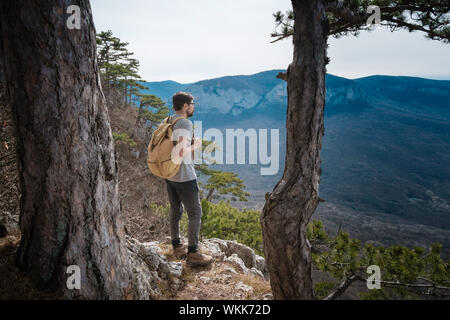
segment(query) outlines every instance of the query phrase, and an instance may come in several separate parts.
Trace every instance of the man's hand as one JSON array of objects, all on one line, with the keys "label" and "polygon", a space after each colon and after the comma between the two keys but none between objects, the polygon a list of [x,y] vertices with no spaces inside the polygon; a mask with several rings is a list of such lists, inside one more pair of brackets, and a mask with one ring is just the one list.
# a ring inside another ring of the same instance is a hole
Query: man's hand
[{"label": "man's hand", "polygon": [[195,150],[202,146],[202,140],[200,138],[196,137],[192,139],[191,150],[192,148],[192,155],[191,153],[192,159],[195,159]]},{"label": "man's hand", "polygon": [[202,146],[202,140],[200,138],[196,137],[193,140],[192,144],[193,150],[193,151],[197,149]]},{"label": "man's hand", "polygon": [[182,136],[181,135],[178,139],[177,146],[179,148],[179,152],[178,154],[180,158],[182,158],[190,152],[194,153],[195,150],[202,146],[202,141],[201,139],[197,137],[193,139],[192,138],[191,146],[187,146],[187,139],[186,139]]},{"label": "man's hand", "polygon": [[178,141],[176,147],[177,148],[179,149],[179,153],[178,154],[180,158],[183,158],[185,153],[185,150],[187,146],[187,141],[183,136],[179,136],[178,139]]}]

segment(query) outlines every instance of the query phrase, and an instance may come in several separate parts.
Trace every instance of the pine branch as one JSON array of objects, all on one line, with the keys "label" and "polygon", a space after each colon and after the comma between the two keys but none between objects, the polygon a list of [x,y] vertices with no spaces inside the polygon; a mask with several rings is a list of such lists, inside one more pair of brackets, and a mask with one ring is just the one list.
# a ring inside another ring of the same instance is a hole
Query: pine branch
[{"label": "pine branch", "polygon": [[293,32],[293,31],[286,34],[275,34],[277,33],[272,34],[272,37],[280,37],[276,39],[270,42],[270,43],[274,43],[278,41],[282,40],[291,36],[293,36]]},{"label": "pine branch", "polygon": [[[410,31],[418,31],[425,32],[430,39],[443,41],[447,43],[450,42],[450,21],[446,16],[450,10],[450,4],[443,1],[431,1],[427,3],[412,3],[409,1],[398,1],[395,5],[379,6],[381,14],[381,20],[388,23],[380,23],[380,25],[390,27],[392,32],[399,28],[404,28]],[[336,36],[352,33],[357,36],[359,30],[369,30],[366,26],[367,21],[373,14],[367,12],[365,7],[349,1],[331,1],[324,4],[324,9],[328,16],[329,27],[328,36]],[[270,34],[275,38],[271,43],[277,42],[293,35],[293,19],[280,13],[279,15],[274,15],[276,20],[276,27],[282,26],[283,30]],[[410,22],[403,21],[403,13],[409,11]],[[417,19],[413,14],[419,15]],[[370,3],[376,4],[377,0]]]},{"label": "pine branch", "polygon": [[349,276],[344,278],[340,285],[331,293],[326,297],[322,300],[334,300],[341,296],[356,279],[358,278],[356,274],[353,274]]},{"label": "pine branch", "polygon": [[[431,296],[440,297],[450,297],[450,287],[439,286],[434,284],[431,280],[422,278],[422,280],[425,280],[432,284],[420,284],[402,283],[398,281],[384,281],[380,280],[379,282],[381,286],[389,288],[402,288],[412,293],[419,295]],[[363,282],[368,281],[362,277],[358,275],[356,280],[362,281]]]},{"label": "pine branch", "polygon": [[385,17],[384,19],[389,22],[392,23],[390,24],[383,24],[381,25],[393,26],[391,24],[395,24],[394,25],[394,26],[398,26],[408,28],[409,31],[422,31],[426,33],[430,36],[431,39],[444,40],[445,42],[449,42],[450,40],[450,34],[446,35],[441,35],[437,33],[430,29],[427,29],[420,25],[416,24],[407,23],[403,21],[401,21],[393,17]]}]

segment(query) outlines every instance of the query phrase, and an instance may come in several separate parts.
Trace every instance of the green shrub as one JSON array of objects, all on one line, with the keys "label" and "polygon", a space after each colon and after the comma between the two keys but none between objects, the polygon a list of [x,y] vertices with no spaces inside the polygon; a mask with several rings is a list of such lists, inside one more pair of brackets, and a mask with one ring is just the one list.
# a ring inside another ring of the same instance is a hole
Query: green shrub
[{"label": "green shrub", "polygon": [[[254,249],[257,254],[263,255],[262,234],[260,222],[260,211],[243,209],[241,210],[230,205],[229,202],[222,201],[216,204],[210,202],[205,199],[201,200],[202,208],[202,217],[200,238],[218,238],[226,240],[235,240],[240,243],[244,244]],[[151,204],[152,211],[164,218],[169,218],[170,210],[170,206],[167,202],[165,206]],[[187,237],[188,223],[188,215],[184,213],[180,222],[180,232]]]},{"label": "green shrub", "polygon": [[202,202],[202,209],[203,213],[202,218],[201,236],[207,238],[215,237],[226,240],[235,240],[240,243],[244,244],[254,249],[259,255],[263,255],[262,236],[260,221],[260,211],[244,209],[241,210],[230,205],[230,202],[221,201],[215,204],[203,199]]},{"label": "green shrub", "polygon": [[314,293],[317,299],[323,299],[335,288],[336,284],[332,282],[328,281],[320,281],[314,284]]},{"label": "green shrub", "polygon": [[135,146],[136,144],[136,142],[132,139],[125,133],[118,133],[114,132],[112,133],[114,141],[121,141],[126,143],[130,145],[131,146]]}]

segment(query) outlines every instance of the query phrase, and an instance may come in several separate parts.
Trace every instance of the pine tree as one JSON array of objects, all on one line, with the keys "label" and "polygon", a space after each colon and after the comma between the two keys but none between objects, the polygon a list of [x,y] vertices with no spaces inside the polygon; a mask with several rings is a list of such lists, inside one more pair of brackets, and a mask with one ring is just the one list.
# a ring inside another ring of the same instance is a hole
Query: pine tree
[{"label": "pine tree", "polygon": [[124,62],[120,64],[122,71],[117,81],[119,87],[123,89],[124,101],[125,105],[132,103],[133,95],[137,94],[141,90],[146,88],[138,82],[143,81],[138,73],[139,69],[139,61],[134,58],[126,58]]},{"label": "pine tree", "polygon": [[283,177],[275,186],[272,192],[266,194],[266,200],[261,217],[265,252],[267,265],[270,275],[272,291],[275,299],[310,299],[314,298],[311,276],[311,254],[306,235],[307,226],[319,202],[320,164],[320,153],[324,131],[325,81],[326,65],[329,61],[327,54],[327,42],[329,36],[339,37],[348,34],[356,35],[362,30],[369,30],[367,23],[371,18],[373,13],[367,10],[370,4],[378,6],[381,12],[381,24],[393,31],[400,29],[424,32],[428,38],[448,43],[450,37],[449,0],[338,0],[292,0],[293,10],[283,14],[279,12],[275,14],[276,27],[282,29],[271,34],[278,40],[293,36],[293,61],[288,67],[286,73],[280,73],[278,77],[287,81],[288,100],[286,126],[287,145]]},{"label": "pine tree", "polygon": [[329,274],[335,279],[339,279],[340,283],[330,285],[325,288],[324,283],[320,282],[315,285],[315,292],[320,291],[321,298],[328,300],[338,299],[355,281],[367,283],[369,275],[367,271],[368,267],[375,265],[380,268],[380,289],[374,289],[360,295],[365,299],[414,299],[426,297],[441,298],[450,296],[450,261],[445,262],[441,257],[441,245],[436,243],[428,250],[418,247],[412,249],[399,245],[390,247],[376,246],[369,244],[362,246],[360,240],[350,238],[348,233],[338,230],[336,237],[331,237],[323,230],[323,224],[319,221],[313,221],[308,227],[308,235],[312,248],[312,259],[316,268]]},{"label": "pine tree", "polygon": [[211,201],[215,191],[222,195],[227,195],[229,194],[235,197],[241,201],[248,201],[249,193],[244,191],[245,185],[242,179],[238,178],[238,174],[233,172],[223,171],[219,170],[209,169],[206,174],[210,176],[203,188],[209,191],[206,197],[206,201]]},{"label": "pine tree", "polygon": [[128,52],[127,47],[130,43],[123,42],[118,38],[113,36],[112,30],[100,32],[96,37],[98,65],[107,90],[109,90],[111,86],[117,85],[117,79],[125,70],[120,62],[126,60],[132,53]]},{"label": "pine tree", "polygon": [[239,178],[237,173],[213,169],[209,166],[217,163],[208,157],[208,154],[213,152],[219,147],[212,141],[206,140],[202,140],[202,156],[205,163],[197,164],[195,165],[195,169],[199,172],[199,176],[204,175],[209,176],[208,180],[204,183],[199,182],[199,186],[202,187],[201,193],[201,197],[204,198],[204,191],[208,191],[206,198],[207,201],[211,201],[215,191],[222,195],[231,195],[233,200],[239,199],[239,201],[248,201],[249,193],[244,191],[245,187],[243,180]]},{"label": "pine tree", "polygon": [[[156,122],[162,120],[165,114],[164,106],[157,103],[156,98],[147,97],[139,92],[150,89],[141,83],[145,82],[139,74],[140,63],[137,59],[132,57],[134,53],[127,50],[129,43],[123,42],[118,38],[113,36],[112,31],[100,32],[97,36],[97,49],[99,68],[100,66],[101,78],[104,80],[106,89],[114,88],[122,91],[124,105],[130,105],[139,106],[139,110],[137,123],[141,120],[144,111],[149,120]],[[148,106],[160,109],[154,115],[142,108]]]},{"label": "pine tree", "polygon": [[[11,107],[17,126],[17,152],[19,166],[18,170],[21,193],[20,216],[21,240],[17,255],[17,263],[37,284],[69,299],[149,299],[152,289],[145,285],[154,279],[148,268],[127,247],[120,202],[116,159],[114,155],[114,144],[106,104],[98,78],[99,71],[96,56],[95,30],[89,0],[71,0],[70,3],[81,7],[82,30],[68,30],[66,22],[67,16],[58,12],[64,12],[61,0],[36,1],[16,0],[0,2],[0,19],[1,55],[4,60],[6,79],[10,95]],[[73,291],[67,284],[70,266],[77,266],[81,274],[81,287]],[[138,272],[134,272],[136,264],[140,266]]]},{"label": "pine tree", "polygon": [[136,122],[137,125],[140,125],[142,120],[143,122],[149,121],[150,123],[149,125],[150,131],[153,131],[153,127],[160,123],[164,119],[169,115],[169,109],[166,105],[164,101],[158,97],[154,95],[148,94],[143,94],[137,93],[136,95],[139,104],[138,115]]}]

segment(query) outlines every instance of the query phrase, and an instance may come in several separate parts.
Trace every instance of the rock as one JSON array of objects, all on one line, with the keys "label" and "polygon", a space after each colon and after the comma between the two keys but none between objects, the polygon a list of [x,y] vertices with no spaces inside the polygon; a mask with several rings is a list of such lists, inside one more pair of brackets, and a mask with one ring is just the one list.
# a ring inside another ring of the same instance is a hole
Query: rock
[{"label": "rock", "polygon": [[[166,245],[171,244],[171,240],[168,236],[160,242],[150,242],[142,243],[126,235],[129,250],[134,259],[133,272],[133,277],[137,279],[137,291],[140,292],[139,299],[157,299],[164,298],[167,289],[171,292],[180,290],[185,283],[182,278],[183,272],[183,262],[178,262],[168,261],[163,252],[161,245],[165,248]],[[267,280],[268,276],[265,260],[262,256],[256,255],[252,249],[235,241],[224,240],[214,238],[210,239],[205,239],[199,242],[199,247],[203,252],[203,249],[217,261],[222,261],[224,262],[222,271],[212,279],[204,274],[200,273],[196,276],[204,284],[210,284],[212,281],[230,285],[232,283],[234,275],[242,273],[252,275],[259,278]],[[255,291],[252,287],[240,282],[235,286],[238,296],[246,298]],[[187,288],[192,288],[191,284]],[[265,298],[270,299],[269,295]]]},{"label": "rock", "polygon": [[158,254],[158,247],[156,242],[149,242],[147,243],[139,243],[138,246],[139,249],[138,254],[144,261],[148,266],[150,270],[157,271],[160,278],[166,279],[175,277],[180,278],[183,270],[183,266],[181,262],[168,262],[165,256]]},{"label": "rock", "polygon": [[181,289],[183,285],[183,281],[181,279],[177,278],[173,278],[171,281],[170,285],[172,289],[172,290],[177,291]]},{"label": "rock", "polygon": [[170,269],[168,264],[167,261],[163,261],[163,262],[159,264],[159,266],[157,270],[158,274],[162,279],[167,280],[169,279]]},{"label": "rock", "polygon": [[242,291],[247,294],[253,294],[253,287],[243,284],[242,281],[238,283],[235,287],[235,289]]},{"label": "rock", "polygon": [[237,255],[244,263],[247,268],[251,268],[256,266],[256,260],[254,250],[247,246],[236,242],[237,241],[228,241],[228,247],[231,252],[237,254]]},{"label": "rock", "polygon": [[[254,267],[263,273],[265,279],[268,279],[268,271],[266,267],[265,260],[264,258],[256,254],[255,254],[254,250],[247,246],[234,241],[218,239],[218,238],[207,239],[201,242],[214,254],[221,258],[223,253],[227,257],[235,254],[243,261],[246,268],[250,269]],[[223,261],[226,258],[222,258]]]},{"label": "rock", "polygon": [[207,239],[201,242],[204,243],[212,243],[216,245],[219,249],[222,252],[227,256],[231,255],[228,248],[227,240],[223,240],[218,238],[210,238],[212,239]]},{"label": "rock", "polygon": [[214,88],[201,84],[195,84],[189,86],[190,93],[195,96],[197,101],[200,101],[202,106],[208,106],[208,112],[215,112],[219,114],[224,113],[230,113],[234,116],[240,114],[243,110],[253,108],[265,97],[250,89],[242,88],[237,89],[233,88]]},{"label": "rock", "polygon": [[243,273],[247,273],[248,271],[244,263],[238,256],[235,252],[231,256],[227,257],[225,257],[223,261],[229,263],[236,268],[237,271]]},{"label": "rock", "polygon": [[2,224],[0,224],[0,238],[3,238],[7,236],[8,234],[7,228]]},{"label": "rock", "polygon": [[265,260],[262,256],[256,255],[255,256],[255,267],[259,270],[264,273],[264,271],[266,268]]},{"label": "rock", "polygon": [[227,284],[231,281],[232,277],[231,275],[225,274],[221,274],[216,277],[216,281],[219,282]]},{"label": "rock", "polygon": [[0,238],[5,237],[8,235],[20,235],[20,229],[18,223],[18,218],[14,217],[10,212],[6,211],[0,215]]},{"label": "rock", "polygon": [[237,268],[239,272],[245,273],[249,272],[265,279],[268,280],[269,276],[264,257],[255,254],[254,250],[247,246],[239,243],[235,241],[225,240],[217,238],[212,238],[203,240],[202,243],[218,261],[228,262]]},{"label": "rock", "polygon": [[225,254],[221,249],[218,243],[216,243],[207,239],[202,242],[203,247],[207,250],[208,250],[211,256],[217,261],[223,261],[223,259],[225,256]]},{"label": "rock", "polygon": [[264,274],[259,270],[253,267],[254,268],[249,269],[248,272],[255,275],[255,276],[259,277],[263,279],[265,279]]},{"label": "rock", "polygon": [[162,239],[162,244],[171,244],[171,238],[170,236],[166,236],[164,239],[163,241]]},{"label": "rock", "polygon": [[256,266],[255,264],[256,269],[257,269],[263,273],[265,279],[267,280],[269,279],[269,275],[265,260],[262,256],[256,255],[255,254]]},{"label": "rock", "polygon": [[132,273],[131,276],[133,280],[132,283],[132,291],[131,289],[133,299],[141,300],[158,299],[164,298],[158,284],[162,281],[154,272],[150,271],[147,264],[136,254],[137,248],[133,246],[132,242],[128,242],[129,258],[129,262],[131,266]]},{"label": "rock", "polygon": [[133,292],[139,292],[137,299],[162,299],[166,298],[160,288],[167,288],[173,291],[179,290],[183,286],[183,282],[181,278],[183,270],[183,266],[181,262],[168,262],[165,256],[159,254],[155,242],[147,243],[142,243],[126,235],[128,251],[129,250],[133,273],[134,283],[134,288]]},{"label": "rock", "polygon": [[253,268],[256,264],[256,260],[254,250],[249,247],[245,245],[241,244],[236,241],[224,240],[216,238],[211,238],[208,242],[217,244],[219,248],[227,257],[233,255],[231,254],[236,254],[244,263],[247,268]]},{"label": "rock", "polygon": [[183,264],[180,262],[168,262],[169,270],[169,272],[173,278],[174,277],[181,278],[181,277],[183,270]]},{"label": "rock", "polygon": [[273,300],[273,295],[270,293],[268,293],[263,296],[263,300]]},{"label": "rock", "polygon": [[147,132],[146,128],[138,127],[136,127],[134,131],[134,134],[138,137],[142,139],[145,139],[147,134]]},{"label": "rock", "polygon": [[139,150],[136,149],[132,149],[131,154],[135,159],[139,159],[139,154],[140,156]]},{"label": "rock", "polygon": [[159,251],[159,243],[157,241],[154,241],[150,242],[146,242],[141,244],[147,247],[151,247],[155,249],[157,250],[155,251]]},{"label": "rock", "polygon": [[205,284],[209,284],[211,279],[210,278],[205,276],[201,276],[199,279]]},{"label": "rock", "polygon": [[226,265],[224,268],[225,269],[221,272],[224,274],[238,274],[238,273],[233,267],[229,266]]},{"label": "rock", "polygon": [[158,270],[159,266],[163,262],[160,256],[157,252],[155,247],[150,245],[149,243],[142,243],[140,247],[140,255],[147,264],[151,270]]}]

